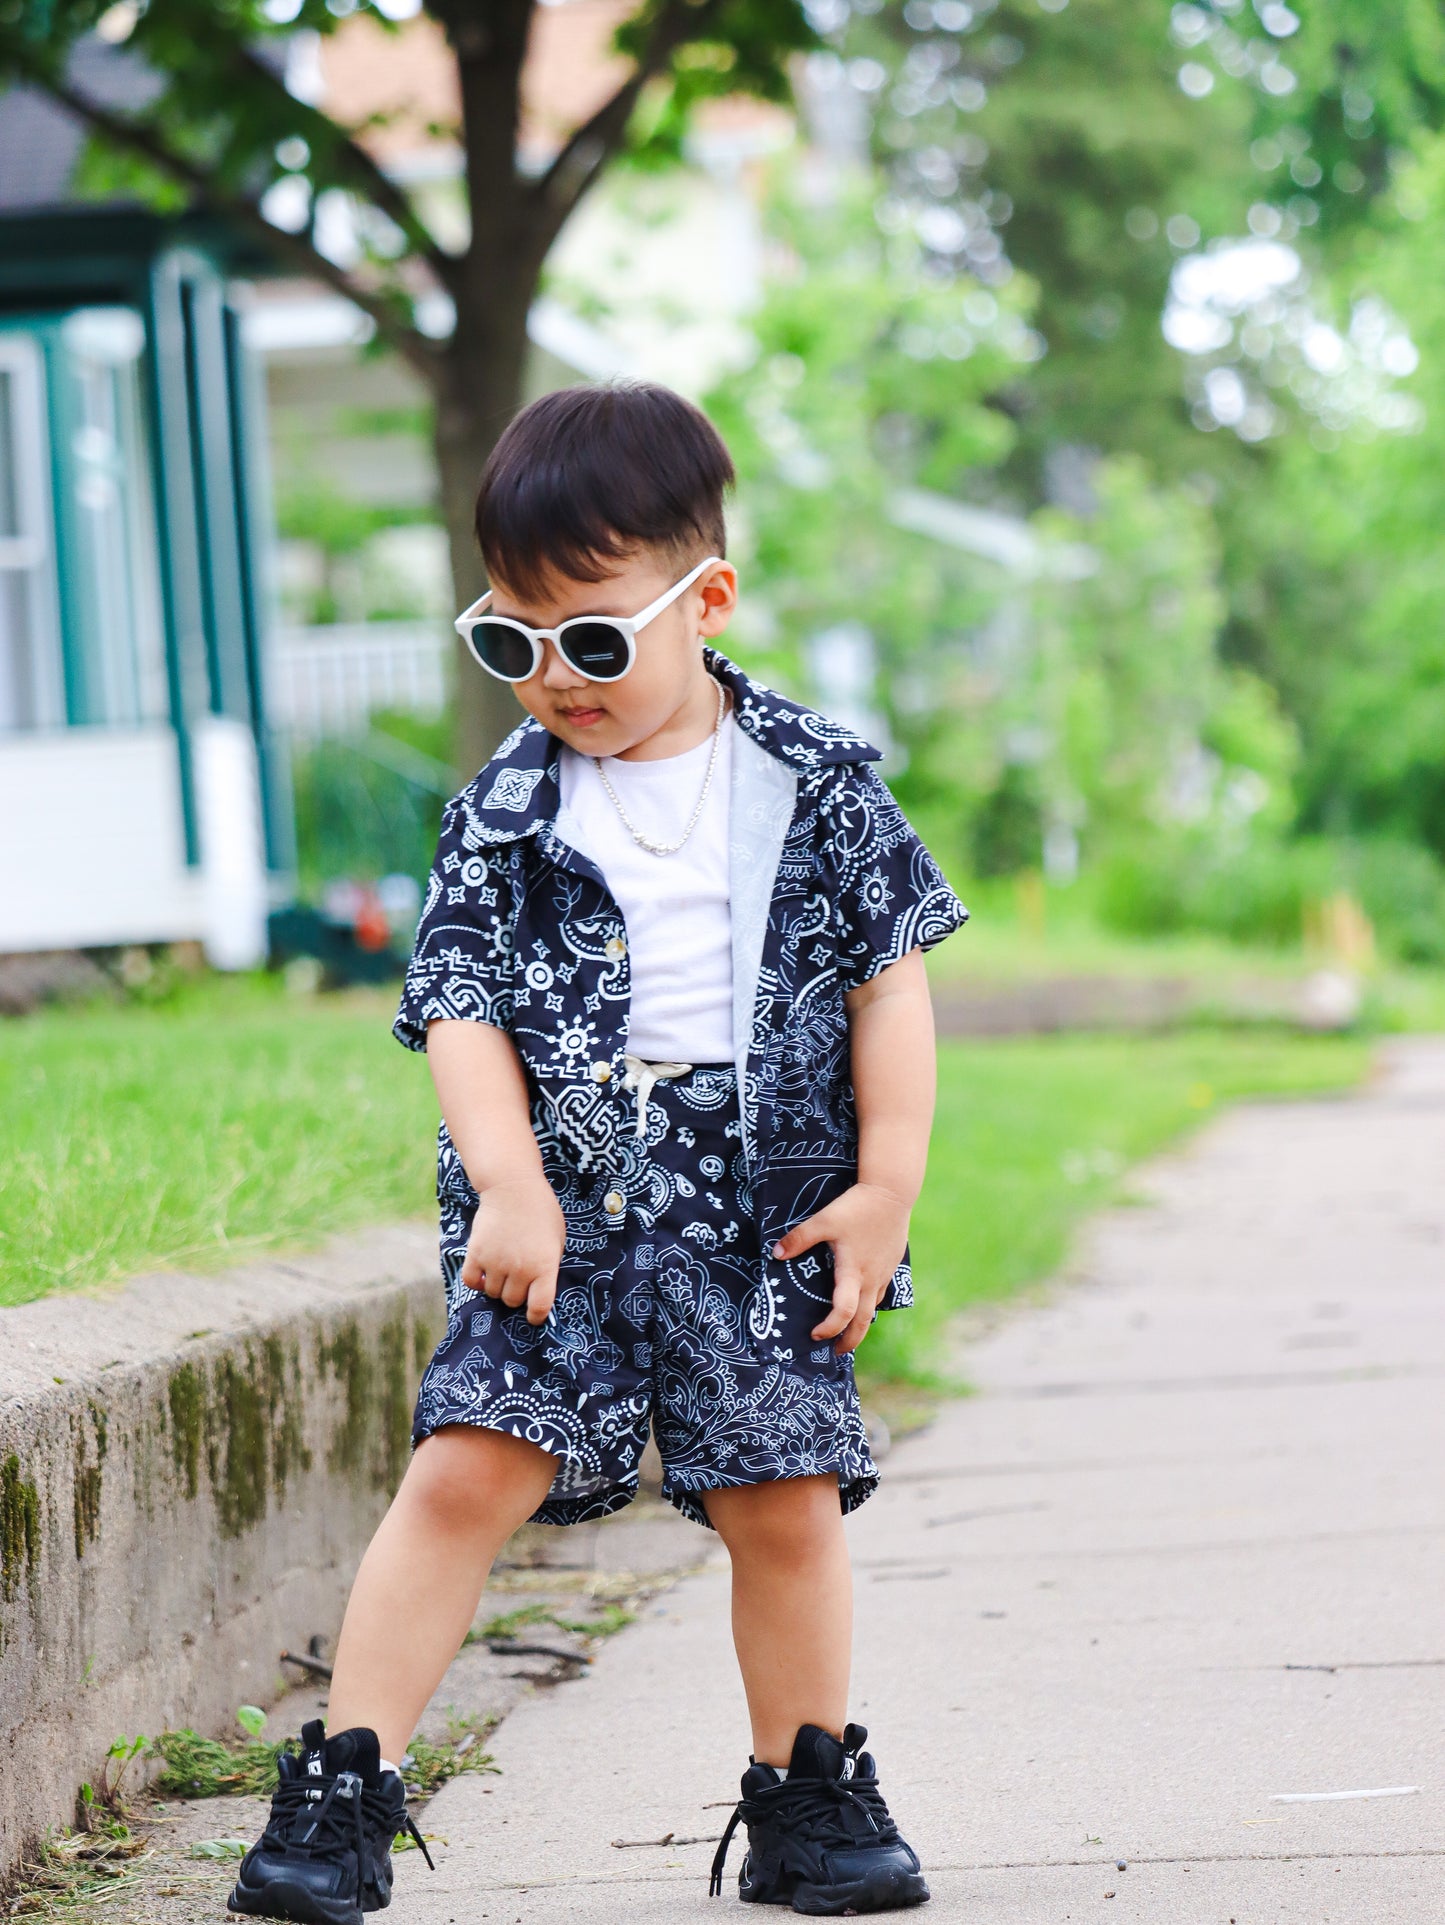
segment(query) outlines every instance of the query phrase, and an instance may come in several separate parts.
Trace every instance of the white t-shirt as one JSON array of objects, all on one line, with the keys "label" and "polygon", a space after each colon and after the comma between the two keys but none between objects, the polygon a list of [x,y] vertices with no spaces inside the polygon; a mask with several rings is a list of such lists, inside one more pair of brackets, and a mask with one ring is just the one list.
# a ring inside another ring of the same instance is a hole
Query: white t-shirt
[{"label": "white t-shirt", "polygon": [[[602,784],[592,758],[562,746],[560,769],[562,805],[578,825],[580,845],[601,871],[625,918],[632,985],[628,1051],[648,1061],[682,1061],[694,1064],[729,1063],[734,1057],[728,839],[733,736],[737,726],[730,713],[723,721],[711,788],[696,825],[680,851],[659,857],[636,845]],[[701,792],[712,747],[712,738],[681,755],[653,760],[603,759],[603,767],[631,822],[645,836],[671,844],[681,835]]]}]

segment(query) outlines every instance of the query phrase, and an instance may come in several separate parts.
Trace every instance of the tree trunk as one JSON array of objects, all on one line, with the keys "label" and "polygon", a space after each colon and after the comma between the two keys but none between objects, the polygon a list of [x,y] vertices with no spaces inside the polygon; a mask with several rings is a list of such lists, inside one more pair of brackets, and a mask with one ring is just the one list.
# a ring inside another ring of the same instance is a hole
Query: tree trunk
[{"label": "tree trunk", "polygon": [[[506,326],[494,311],[484,335],[459,328],[450,348],[436,397],[435,449],[457,611],[469,605],[485,588],[484,573],[474,534],[474,514],[479,480],[495,442],[522,402],[527,351],[526,318],[531,289]],[[480,768],[523,713],[510,688],[481,669],[458,639],[454,707],[454,756],[463,782]]]}]

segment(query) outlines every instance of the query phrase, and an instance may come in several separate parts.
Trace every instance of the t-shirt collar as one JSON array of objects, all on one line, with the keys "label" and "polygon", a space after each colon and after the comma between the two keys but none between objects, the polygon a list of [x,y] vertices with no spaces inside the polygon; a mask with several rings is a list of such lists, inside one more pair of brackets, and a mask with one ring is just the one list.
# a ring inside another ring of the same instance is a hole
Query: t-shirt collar
[{"label": "t-shirt collar", "polygon": [[[465,817],[465,837],[472,846],[495,845],[537,835],[555,820],[561,801],[558,773],[561,742],[530,716],[508,736],[478,776],[456,799]],[[717,650],[704,648],[706,668],[730,690],[737,726],[769,754],[800,773],[813,773],[831,765],[878,760],[881,752],[862,736],[753,680]]]}]

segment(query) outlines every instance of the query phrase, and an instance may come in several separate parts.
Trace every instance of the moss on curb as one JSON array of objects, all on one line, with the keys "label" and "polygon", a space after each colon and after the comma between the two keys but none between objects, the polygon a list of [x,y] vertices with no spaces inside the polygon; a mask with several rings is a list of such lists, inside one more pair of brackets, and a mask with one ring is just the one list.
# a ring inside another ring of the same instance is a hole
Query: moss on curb
[{"label": "moss on curb", "polygon": [[204,1380],[194,1364],[186,1363],[178,1367],[171,1375],[167,1389],[172,1459],[188,1499],[194,1500],[198,1494],[205,1421],[205,1397]]},{"label": "moss on curb", "polygon": [[19,1457],[11,1452],[0,1465],[0,1594],[7,1600],[15,1595],[23,1573],[27,1580],[33,1576],[39,1561],[41,1542],[40,1502],[36,1484],[22,1479]]},{"label": "moss on curb", "polygon": [[73,1474],[73,1527],[76,1560],[83,1558],[87,1545],[94,1543],[100,1531],[103,1469],[107,1448],[108,1427],[105,1413],[93,1401],[88,1404],[96,1461],[90,1462],[83,1418],[71,1420],[75,1447]]}]

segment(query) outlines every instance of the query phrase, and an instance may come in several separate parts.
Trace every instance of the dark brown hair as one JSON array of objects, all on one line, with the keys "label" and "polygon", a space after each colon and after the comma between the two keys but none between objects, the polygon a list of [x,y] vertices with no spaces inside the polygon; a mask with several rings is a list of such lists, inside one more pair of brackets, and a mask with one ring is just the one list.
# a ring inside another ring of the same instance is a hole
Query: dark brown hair
[{"label": "dark brown hair", "polygon": [[639,382],[574,387],[546,394],[522,410],[505,429],[486,466],[477,500],[475,527],[486,568],[525,596],[540,592],[549,573],[584,581],[597,581],[638,548],[651,548],[685,562],[725,553],[723,498],[736,476],[723,439],[700,409],[665,386]]}]

